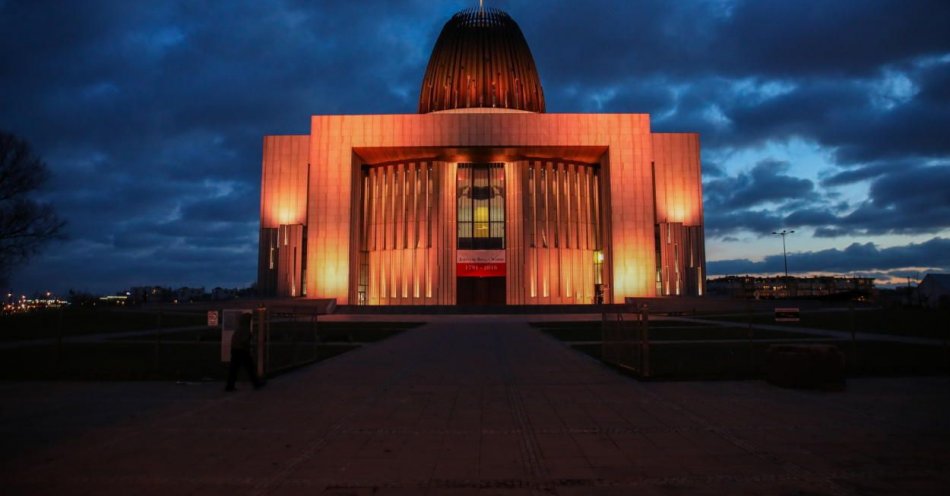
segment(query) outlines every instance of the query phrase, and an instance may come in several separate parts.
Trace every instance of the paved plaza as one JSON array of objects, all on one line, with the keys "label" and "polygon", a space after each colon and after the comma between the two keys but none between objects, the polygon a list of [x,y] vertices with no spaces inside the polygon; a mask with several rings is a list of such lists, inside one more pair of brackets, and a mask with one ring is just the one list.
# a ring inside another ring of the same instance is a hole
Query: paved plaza
[{"label": "paved plaza", "polygon": [[75,494],[158,495],[185,494],[472,495],[903,494],[944,494],[950,486],[950,378],[851,379],[845,392],[819,392],[779,389],[761,381],[637,382],[528,327],[527,317],[447,316],[427,318],[431,323],[379,343],[272,379],[266,388],[255,392],[244,382],[236,393],[224,393],[222,383],[0,383],[0,494],[70,495]]}]

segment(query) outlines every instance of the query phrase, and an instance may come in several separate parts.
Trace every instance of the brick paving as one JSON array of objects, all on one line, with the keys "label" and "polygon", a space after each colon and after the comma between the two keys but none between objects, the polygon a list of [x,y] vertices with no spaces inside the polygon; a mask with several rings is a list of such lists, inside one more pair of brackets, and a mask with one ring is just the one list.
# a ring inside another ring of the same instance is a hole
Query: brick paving
[{"label": "brick paving", "polygon": [[950,378],[851,379],[845,392],[827,393],[778,389],[760,381],[642,383],[619,374],[526,326],[523,318],[476,316],[431,318],[431,323],[390,339],[277,378],[261,391],[223,392],[223,384],[115,383],[0,383],[0,494],[183,494],[471,495],[886,494],[943,494],[950,484]]}]

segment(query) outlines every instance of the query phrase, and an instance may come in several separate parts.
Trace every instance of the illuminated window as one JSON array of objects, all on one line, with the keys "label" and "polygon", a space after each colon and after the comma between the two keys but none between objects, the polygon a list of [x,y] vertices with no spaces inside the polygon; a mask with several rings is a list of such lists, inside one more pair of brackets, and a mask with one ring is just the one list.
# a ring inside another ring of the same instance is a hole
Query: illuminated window
[{"label": "illuminated window", "polygon": [[492,164],[459,164],[457,175],[457,211],[458,249],[503,249],[505,240],[505,202],[504,165],[499,163]]}]

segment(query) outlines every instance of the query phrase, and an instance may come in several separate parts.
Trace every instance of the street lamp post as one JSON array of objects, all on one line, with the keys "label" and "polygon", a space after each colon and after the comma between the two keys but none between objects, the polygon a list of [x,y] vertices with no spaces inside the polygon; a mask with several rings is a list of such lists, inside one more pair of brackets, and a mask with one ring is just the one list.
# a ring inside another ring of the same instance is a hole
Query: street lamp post
[{"label": "street lamp post", "polygon": [[785,272],[785,278],[787,284],[788,274],[787,257],[785,237],[795,232],[794,230],[787,231],[783,230],[780,232],[772,232],[771,235],[779,235],[782,237],[783,247],[783,256]]}]

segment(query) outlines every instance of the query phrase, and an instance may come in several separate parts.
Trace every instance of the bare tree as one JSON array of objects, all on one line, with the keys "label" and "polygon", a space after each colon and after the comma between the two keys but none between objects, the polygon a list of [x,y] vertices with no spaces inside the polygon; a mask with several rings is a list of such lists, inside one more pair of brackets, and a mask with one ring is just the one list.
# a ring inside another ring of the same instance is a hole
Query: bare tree
[{"label": "bare tree", "polygon": [[28,143],[11,134],[0,131],[0,282],[1,284],[17,265],[26,262],[45,243],[60,236],[65,224],[55,213],[51,205],[36,200],[32,194],[48,180],[49,173],[45,163],[32,152]]}]

